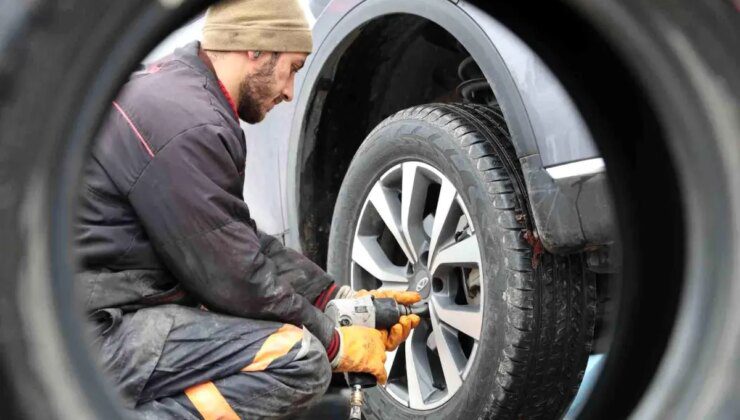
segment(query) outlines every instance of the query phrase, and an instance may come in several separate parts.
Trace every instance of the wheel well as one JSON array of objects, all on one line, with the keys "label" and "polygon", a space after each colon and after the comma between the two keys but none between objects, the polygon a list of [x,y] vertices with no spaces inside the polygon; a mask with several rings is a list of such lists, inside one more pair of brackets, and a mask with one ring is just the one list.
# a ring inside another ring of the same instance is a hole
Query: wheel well
[{"label": "wheel well", "polygon": [[[382,16],[359,29],[335,66],[326,65],[325,74],[319,79],[308,107],[300,161],[299,198],[299,236],[303,252],[321,265],[325,264],[328,239],[334,206],[342,181],[355,152],[369,132],[382,120],[400,110],[416,105],[432,102],[462,102],[458,87],[462,81],[458,69],[469,55],[455,38],[437,24],[421,17],[404,14]],[[480,72],[475,65],[473,71],[465,71],[462,77]]]}]

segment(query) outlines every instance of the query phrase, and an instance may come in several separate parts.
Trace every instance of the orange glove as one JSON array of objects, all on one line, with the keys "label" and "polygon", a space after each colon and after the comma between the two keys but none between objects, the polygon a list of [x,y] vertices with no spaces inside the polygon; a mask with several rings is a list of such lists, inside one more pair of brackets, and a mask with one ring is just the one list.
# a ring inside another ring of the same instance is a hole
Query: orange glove
[{"label": "orange glove", "polygon": [[385,384],[387,379],[387,375],[384,364],[386,360],[384,337],[382,332],[372,328],[360,326],[338,327],[341,338],[340,350],[332,364],[334,372],[361,372],[373,374],[380,384]]},{"label": "orange glove", "polygon": [[[390,351],[394,350],[404,341],[408,338],[411,330],[419,325],[420,319],[416,314],[406,316],[402,316],[397,324],[391,327],[390,331],[382,330],[386,351]],[[382,290],[372,290],[368,291],[363,289],[354,294],[358,298],[369,294],[376,298],[391,298],[395,299],[397,303],[408,306],[420,301],[421,297],[418,292],[406,291]]]},{"label": "orange glove", "polygon": [[408,306],[418,302],[422,299],[418,292],[406,291],[382,290],[370,290],[370,291],[362,289],[354,293],[354,297],[360,298],[361,297],[369,294],[376,298],[394,298],[397,303]]},{"label": "orange glove", "polygon": [[391,327],[390,331],[381,330],[386,351],[393,351],[403,342],[408,338],[411,330],[419,325],[420,321],[420,317],[415,314],[410,314],[412,315],[401,316],[398,323]]}]

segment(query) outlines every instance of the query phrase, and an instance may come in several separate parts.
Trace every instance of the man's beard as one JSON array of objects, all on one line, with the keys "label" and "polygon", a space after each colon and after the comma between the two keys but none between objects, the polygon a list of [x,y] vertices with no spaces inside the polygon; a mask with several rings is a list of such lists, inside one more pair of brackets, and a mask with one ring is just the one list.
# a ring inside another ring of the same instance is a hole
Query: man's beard
[{"label": "man's beard", "polygon": [[254,73],[246,77],[240,85],[240,98],[237,110],[239,117],[246,122],[253,124],[259,122],[264,119],[265,115],[262,109],[262,105],[271,99],[272,92],[271,87],[274,82],[274,71],[276,63],[276,54],[270,60]]}]

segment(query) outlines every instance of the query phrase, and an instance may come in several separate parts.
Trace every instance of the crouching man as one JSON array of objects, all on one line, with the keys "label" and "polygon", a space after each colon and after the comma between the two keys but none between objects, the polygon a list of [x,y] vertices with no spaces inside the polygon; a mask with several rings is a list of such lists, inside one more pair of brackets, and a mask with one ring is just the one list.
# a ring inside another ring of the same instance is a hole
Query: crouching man
[{"label": "crouching man", "polygon": [[[345,286],[340,287],[314,263],[257,229],[242,196],[247,145],[239,120],[256,124],[278,103],[292,100],[294,78],[312,49],[311,32],[296,0],[238,0],[222,2],[208,10],[201,40],[177,49],[172,55],[133,75],[116,99],[98,137],[86,170],[76,233],[81,269],[78,278],[95,330],[95,346],[104,368],[123,396],[125,405],[137,418],[185,418],[228,419],[284,416],[307,405],[326,391],[332,372],[370,372],[385,382],[385,352],[398,346],[420,320],[414,315],[405,318],[388,332],[358,326],[337,328],[322,311],[330,299],[356,295]],[[415,292],[388,293],[405,305],[420,300]]]}]

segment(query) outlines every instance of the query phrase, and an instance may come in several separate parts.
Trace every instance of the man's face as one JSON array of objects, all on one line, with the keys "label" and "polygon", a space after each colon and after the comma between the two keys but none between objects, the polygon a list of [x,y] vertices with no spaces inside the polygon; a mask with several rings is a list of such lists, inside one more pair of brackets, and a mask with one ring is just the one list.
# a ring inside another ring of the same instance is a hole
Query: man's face
[{"label": "man's face", "polygon": [[265,116],[274,106],[283,101],[292,101],[295,74],[301,69],[308,54],[303,53],[278,53],[264,52],[256,62],[255,70],[247,74],[240,85],[240,100],[237,106],[238,113],[241,119],[248,123],[256,123],[263,120]]}]

